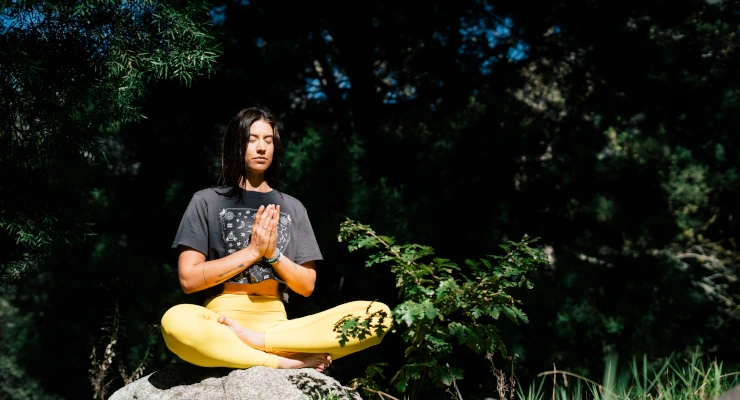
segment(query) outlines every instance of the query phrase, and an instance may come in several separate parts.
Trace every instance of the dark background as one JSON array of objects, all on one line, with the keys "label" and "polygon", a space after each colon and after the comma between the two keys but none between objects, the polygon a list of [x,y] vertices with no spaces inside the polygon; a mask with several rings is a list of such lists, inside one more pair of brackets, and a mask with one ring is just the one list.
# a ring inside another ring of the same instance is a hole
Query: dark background
[{"label": "dark background", "polygon": [[[209,10],[222,51],[214,76],[197,78],[189,87],[176,81],[152,80],[139,104],[146,118],[101,135],[108,159],[87,171],[88,179],[73,196],[37,184],[22,192],[4,193],[70,212],[94,224],[83,244],[56,246],[49,261],[3,291],[3,350],[13,361],[11,368],[48,393],[71,399],[90,397],[89,369],[92,346],[104,346],[111,327],[118,326],[117,362],[132,371],[148,351],[145,375],[173,361],[157,328],[162,314],[175,303],[201,303],[200,295],[184,295],[178,288],[175,257],[168,248],[192,193],[215,183],[223,125],[242,108],[258,105],[277,113],[286,150],[284,190],[305,204],[325,260],[318,263],[317,289],[309,299],[292,294],[287,310],[291,319],[357,299],[380,299],[393,307],[398,303],[392,275],[381,266],[364,269],[364,253],[351,253],[337,239],[339,225],[348,216],[400,241],[431,245],[440,256],[459,261],[497,252],[497,244],[529,234],[552,256],[552,265],[539,271],[532,290],[515,293],[531,323],[517,327],[504,319],[498,324],[509,352],[518,355],[513,370],[525,386],[540,372],[554,367],[601,378],[606,354],[617,353],[623,362],[646,354],[651,360],[695,350],[733,366],[740,361],[737,281],[740,142],[740,94],[737,2],[728,1],[607,1],[513,2],[457,1],[336,3],[271,1],[214,2]],[[403,342],[391,333],[380,346],[334,363],[328,373],[343,382],[362,375],[368,363],[388,361],[387,378],[403,363]],[[460,390],[467,399],[493,396],[494,380],[484,357],[462,351],[451,362],[465,370]],[[19,178],[6,170],[1,175],[7,189]],[[445,397],[444,391],[430,386],[426,397]],[[3,246],[13,246],[12,234],[5,232]],[[500,367],[508,364],[497,355],[493,360]],[[118,377],[109,393],[123,383]]]}]

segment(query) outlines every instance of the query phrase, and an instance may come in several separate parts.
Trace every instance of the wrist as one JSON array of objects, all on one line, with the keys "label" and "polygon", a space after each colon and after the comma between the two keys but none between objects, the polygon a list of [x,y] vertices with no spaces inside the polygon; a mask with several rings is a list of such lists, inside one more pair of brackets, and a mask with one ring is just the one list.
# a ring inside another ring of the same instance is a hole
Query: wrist
[{"label": "wrist", "polygon": [[276,248],[274,253],[273,256],[268,258],[266,256],[265,261],[269,264],[273,265],[277,263],[278,263],[282,255],[279,249]]},{"label": "wrist", "polygon": [[257,262],[264,257],[256,250],[249,246],[242,250],[243,256],[242,262],[248,266],[253,264]]}]

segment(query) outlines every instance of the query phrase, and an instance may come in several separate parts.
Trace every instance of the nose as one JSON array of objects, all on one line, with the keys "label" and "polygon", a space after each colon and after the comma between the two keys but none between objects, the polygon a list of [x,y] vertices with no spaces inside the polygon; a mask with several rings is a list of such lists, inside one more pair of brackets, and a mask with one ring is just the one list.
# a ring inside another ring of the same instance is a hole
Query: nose
[{"label": "nose", "polygon": [[262,140],[257,140],[257,144],[256,148],[257,152],[262,153],[264,153],[266,150],[266,145],[264,141]]}]

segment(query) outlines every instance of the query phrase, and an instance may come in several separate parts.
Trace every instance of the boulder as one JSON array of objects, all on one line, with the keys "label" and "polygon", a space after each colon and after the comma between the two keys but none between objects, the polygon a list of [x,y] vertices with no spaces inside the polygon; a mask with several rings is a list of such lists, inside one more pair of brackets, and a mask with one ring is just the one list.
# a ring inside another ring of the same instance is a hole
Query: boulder
[{"label": "boulder", "polygon": [[156,399],[166,400],[173,399],[184,400],[193,399],[203,400],[244,399],[274,400],[341,399],[362,400],[357,392],[341,385],[338,381],[313,369],[276,369],[264,367],[253,367],[248,369],[204,368],[185,363],[175,363],[120,388],[108,400],[145,400]]},{"label": "boulder", "polygon": [[729,390],[725,393],[717,398],[716,400],[740,400],[740,385],[739,385]]}]

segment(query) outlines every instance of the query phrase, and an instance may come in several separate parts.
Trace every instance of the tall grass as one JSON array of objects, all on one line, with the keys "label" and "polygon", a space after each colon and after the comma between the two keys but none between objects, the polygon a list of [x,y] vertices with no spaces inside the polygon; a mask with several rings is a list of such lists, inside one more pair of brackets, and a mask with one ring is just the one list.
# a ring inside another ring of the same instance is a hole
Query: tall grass
[{"label": "tall grass", "polygon": [[[599,382],[577,374],[555,369],[538,374],[536,380],[525,389],[517,377],[495,367],[491,353],[486,358],[491,362],[491,371],[495,379],[497,396],[493,393],[485,399],[510,400],[715,400],[724,393],[740,384],[740,371],[730,372],[724,370],[722,362],[704,359],[699,352],[692,352],[689,358],[679,358],[673,355],[659,362],[652,362],[644,355],[641,360],[633,359],[627,367],[618,372],[618,360],[616,355],[611,355],[606,358],[604,374]],[[377,398],[381,400],[402,400],[387,393],[363,387],[367,398]],[[446,389],[450,398],[456,400],[464,400],[453,377],[451,386]],[[513,358],[509,359],[513,371]]]},{"label": "tall grass", "polygon": [[[538,374],[539,379],[525,389],[517,385],[516,393],[519,400],[704,400],[712,400],[739,383],[740,372],[724,372],[722,363],[717,361],[706,361],[695,352],[690,359],[679,360],[672,356],[657,364],[649,362],[645,355],[640,362],[634,358],[629,365],[629,370],[618,375],[616,356],[607,357],[604,375],[601,383],[576,374],[555,369]],[[505,398],[506,387],[503,394],[499,392],[499,398]]]}]

